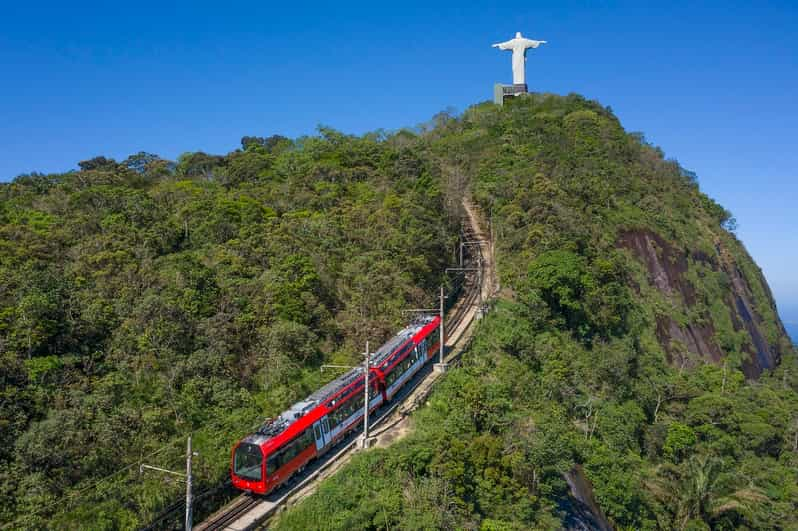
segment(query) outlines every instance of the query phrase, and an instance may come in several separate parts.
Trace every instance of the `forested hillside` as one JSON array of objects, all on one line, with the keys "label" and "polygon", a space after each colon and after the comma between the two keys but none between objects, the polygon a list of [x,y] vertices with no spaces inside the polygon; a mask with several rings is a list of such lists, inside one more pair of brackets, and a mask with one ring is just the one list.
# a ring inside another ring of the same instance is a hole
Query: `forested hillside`
[{"label": "forested hillside", "polygon": [[[244,137],[241,148],[224,156],[190,152],[171,162],[143,152],[119,162],[100,157],[81,162],[78,170],[58,175],[25,174],[0,188],[0,520],[19,528],[136,528],[179,497],[183,485],[137,471],[139,462],[180,470],[186,434],[195,434],[197,490],[217,484],[226,474],[231,442],[331,376],[317,370],[323,362],[353,363],[366,340],[380,341],[402,324],[401,308],[428,306],[456,247],[460,199],[468,193],[491,221],[502,291],[479,327],[472,347],[413,419],[414,432],[389,449],[366,451],[278,524],[287,529],[550,529],[601,518],[622,529],[786,529],[798,520],[798,365],[763,276],[735,236],[732,215],[699,191],[697,179],[636,134],[626,133],[610,110],[577,96],[530,95],[500,107],[481,103],[457,117],[443,113],[421,130],[351,137],[322,127],[318,135],[299,139]],[[571,496],[579,484],[584,505]]]},{"label": "forested hillside", "polygon": [[139,461],[180,471],[186,434],[194,432],[196,491],[215,485],[227,475],[231,444],[267,417],[335,375],[319,372],[321,362],[356,363],[365,340],[382,341],[403,323],[400,309],[429,305],[456,244],[457,213],[447,211],[436,159],[416,133],[351,137],[322,127],[318,136],[297,139],[244,137],[241,149],[223,156],[189,152],[173,163],[142,152],[121,162],[99,157],[79,163],[79,170],[57,175],[28,174],[0,186],[0,521],[16,528],[129,529],[144,524],[163,507],[180,498],[182,485],[157,474],[138,475]]},{"label": "forested hillside", "polygon": [[[461,182],[492,219],[498,268],[503,289],[489,314],[480,322],[476,338],[461,367],[451,371],[414,418],[414,432],[391,448],[363,453],[315,494],[279,520],[282,529],[556,529],[604,519],[617,529],[786,529],[798,523],[798,363],[762,274],[733,233],[735,222],[728,211],[700,192],[696,178],[638,135],[627,133],[610,110],[578,96],[531,95],[509,102],[504,108],[485,103],[468,109],[461,117],[444,120],[425,139],[441,165],[444,182]],[[578,503],[571,495],[576,484],[591,489]]]}]

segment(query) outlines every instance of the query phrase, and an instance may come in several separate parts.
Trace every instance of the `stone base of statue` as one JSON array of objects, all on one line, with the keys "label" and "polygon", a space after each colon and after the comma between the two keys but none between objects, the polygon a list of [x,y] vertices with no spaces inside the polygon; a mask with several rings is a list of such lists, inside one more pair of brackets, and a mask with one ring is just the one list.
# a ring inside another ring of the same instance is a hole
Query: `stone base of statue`
[{"label": "stone base of statue", "polygon": [[494,85],[494,104],[502,105],[507,98],[514,97],[518,95],[528,93],[528,89],[526,84],[520,84],[506,85],[498,83]]}]

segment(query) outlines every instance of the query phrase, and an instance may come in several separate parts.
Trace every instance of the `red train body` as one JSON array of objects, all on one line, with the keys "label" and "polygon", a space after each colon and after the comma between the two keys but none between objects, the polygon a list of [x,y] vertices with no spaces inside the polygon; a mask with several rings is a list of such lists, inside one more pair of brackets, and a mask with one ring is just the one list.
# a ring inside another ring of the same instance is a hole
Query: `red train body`
[{"label": "red train body", "polygon": [[[269,493],[307,465],[312,460],[322,455],[343,438],[362,425],[364,405],[364,375],[362,369],[352,369],[284,412],[278,417],[267,422],[256,432],[239,441],[232,450],[231,463],[231,478],[235,488],[260,494]],[[369,411],[375,410],[392,399],[396,394],[435,354],[439,348],[439,333],[440,317],[427,317],[404,329],[376,351],[373,356],[369,380]]]}]

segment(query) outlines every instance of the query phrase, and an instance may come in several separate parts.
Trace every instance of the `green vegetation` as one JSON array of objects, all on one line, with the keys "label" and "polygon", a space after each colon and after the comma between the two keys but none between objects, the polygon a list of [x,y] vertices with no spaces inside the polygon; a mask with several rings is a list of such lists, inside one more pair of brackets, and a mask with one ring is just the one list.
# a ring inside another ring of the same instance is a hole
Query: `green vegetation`
[{"label": "green vegetation", "polygon": [[[572,521],[565,476],[579,463],[606,518],[620,529],[784,529],[798,521],[798,361],[785,336],[762,275],[733,234],[732,215],[700,192],[694,177],[636,135],[625,133],[611,111],[577,96],[563,97],[532,95],[499,108],[489,104],[473,106],[459,118],[444,119],[426,139],[444,166],[443,176],[458,175],[486,213],[492,213],[502,293],[481,325],[461,367],[451,371],[414,418],[414,432],[387,450],[374,450],[358,456],[314,495],[279,519],[280,529],[554,529]],[[766,356],[781,357],[778,369],[768,370]]]},{"label": "green vegetation", "polygon": [[420,131],[350,137],[322,127],[319,136],[297,139],[244,137],[241,149],[223,156],[189,152],[173,163],[142,152],[120,163],[100,157],[80,163],[80,170],[60,175],[25,175],[0,188],[0,375],[0,519],[28,528],[134,528],[180,497],[180,486],[153,475],[137,476],[138,461],[180,469],[184,436],[194,432],[200,490],[224,478],[231,443],[259,421],[320,384],[319,363],[351,363],[366,339],[386,338],[400,324],[402,307],[428,305],[456,243],[460,199],[468,193],[491,218],[502,290],[461,363],[438,384],[427,405],[413,416],[414,431],[391,448],[362,453],[276,524],[283,529],[553,529],[578,519],[569,494],[574,475],[583,473],[602,512],[619,529],[781,529],[798,522],[798,364],[761,273],[735,236],[732,214],[700,192],[694,175],[621,126],[610,110],[578,96],[529,95],[505,105],[477,104],[458,118],[443,112]]},{"label": "green vegetation", "polygon": [[321,384],[320,362],[354,363],[366,339],[386,338],[403,322],[399,309],[429,305],[455,243],[457,220],[447,215],[436,173],[417,135],[350,137],[322,127],[319,136],[297,139],[244,137],[241,149],[222,157],[190,152],[174,164],[143,152],[120,163],[100,157],[80,163],[80,170],[60,175],[26,175],[0,187],[0,479],[0,523],[17,519],[14,527],[41,528],[132,528],[145,523],[167,504],[180,499],[181,486],[157,474],[138,475],[139,461],[180,470],[186,435],[193,431],[199,491],[226,478],[231,444],[265,418]]}]

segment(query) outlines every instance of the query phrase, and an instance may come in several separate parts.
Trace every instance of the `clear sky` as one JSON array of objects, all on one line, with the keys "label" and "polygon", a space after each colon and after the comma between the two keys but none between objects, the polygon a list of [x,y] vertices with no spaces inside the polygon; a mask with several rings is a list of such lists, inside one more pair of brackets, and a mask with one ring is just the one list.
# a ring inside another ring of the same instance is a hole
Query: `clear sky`
[{"label": "clear sky", "polygon": [[530,52],[527,77],[530,90],[560,93],[577,92],[612,107],[628,130],[645,132],[646,137],[699,176],[701,188],[734,213],[739,223],[738,235],[764,270],[786,321],[798,322],[798,231],[796,225],[798,146],[798,5],[795,1],[741,2],[501,2],[199,2],[59,2],[43,0],[36,2],[4,2],[0,22],[0,181],[29,171],[54,172],[75,168],[76,162],[100,154],[120,159],[143,149],[171,159],[186,151],[225,153],[237,147],[242,135],[308,135],[321,123],[351,133],[416,125],[448,106],[459,110],[492,97],[493,82],[511,82],[510,55],[489,46],[512,37],[516,31],[550,43]]}]

